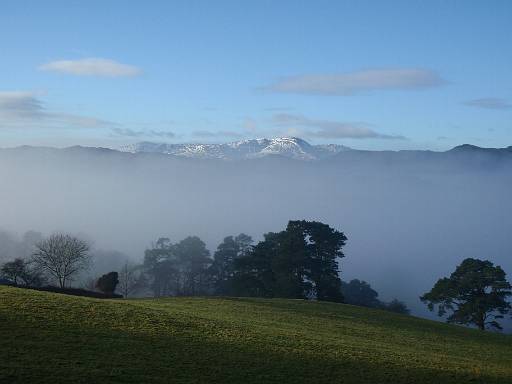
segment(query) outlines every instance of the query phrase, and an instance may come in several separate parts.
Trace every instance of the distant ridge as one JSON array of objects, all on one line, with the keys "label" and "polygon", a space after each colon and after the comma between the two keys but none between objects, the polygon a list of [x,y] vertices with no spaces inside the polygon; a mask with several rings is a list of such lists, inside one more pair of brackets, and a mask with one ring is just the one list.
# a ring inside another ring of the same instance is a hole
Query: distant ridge
[{"label": "distant ridge", "polygon": [[496,152],[511,152],[512,154],[512,146],[510,146],[502,148],[485,148],[469,144],[464,144],[457,146],[448,151],[449,152],[487,152],[491,151]]},{"label": "distant ridge", "polygon": [[150,142],[141,142],[124,146],[118,149],[122,152],[163,154],[188,158],[211,159],[238,160],[260,158],[272,155],[299,160],[311,161],[325,159],[348,153],[355,154],[355,153],[380,154],[387,153],[392,154],[407,153],[428,154],[443,153],[449,155],[469,155],[474,154],[507,155],[512,154],[512,146],[501,148],[485,148],[469,144],[463,144],[443,152],[437,152],[425,150],[379,151],[359,151],[343,145],[333,144],[313,145],[298,137],[282,137],[278,138],[266,138],[252,139],[216,144],[186,143],[173,144]]},{"label": "distant ridge", "polygon": [[332,156],[345,151],[350,151],[351,148],[341,145],[334,144],[320,145],[312,145],[302,139],[296,137],[268,138],[243,140],[228,143],[216,144],[172,144],[148,142],[141,142],[134,144],[121,147],[120,150],[124,152],[137,153],[159,153],[178,156],[187,157],[209,159],[221,159],[232,160],[256,158],[271,155],[278,155],[299,160],[316,160]]},{"label": "distant ridge", "polygon": [[62,148],[24,145],[16,147],[0,148],[0,153],[35,154],[58,155],[59,153],[78,154],[88,157],[99,155],[104,156],[127,155],[158,155],[171,158],[212,160],[225,160],[229,161],[278,157],[307,162],[320,160],[367,161],[390,161],[407,162],[411,160],[457,159],[461,161],[506,160],[512,160],[512,146],[500,148],[486,148],[468,144],[462,144],[446,151],[418,150],[357,150],[343,145],[329,144],[313,145],[300,138],[294,137],[269,138],[252,139],[216,144],[182,143],[174,144],[150,142],[142,142],[126,145],[119,148],[92,147],[78,145]]}]

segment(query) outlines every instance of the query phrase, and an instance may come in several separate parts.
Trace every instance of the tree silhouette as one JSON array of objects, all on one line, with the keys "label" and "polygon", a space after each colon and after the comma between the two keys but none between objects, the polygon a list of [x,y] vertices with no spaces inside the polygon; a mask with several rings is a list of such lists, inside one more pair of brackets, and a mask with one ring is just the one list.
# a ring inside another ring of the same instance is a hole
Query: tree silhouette
[{"label": "tree silhouette", "polygon": [[308,271],[307,275],[308,279],[312,281],[314,295],[319,300],[339,302],[343,302],[343,296],[341,286],[341,280],[339,276],[339,267],[338,260],[344,257],[342,249],[348,239],[343,232],[340,232],[326,224],[314,221],[303,221],[290,222],[289,225],[297,225],[302,228],[306,243],[308,262],[307,267]]},{"label": "tree silhouette", "polygon": [[369,283],[358,279],[354,279],[347,283],[342,283],[342,290],[345,300],[347,304],[376,308],[381,306],[382,304],[378,298],[378,293],[371,287]]},{"label": "tree silhouette", "polygon": [[96,288],[102,292],[108,295],[112,295],[114,293],[118,283],[119,283],[118,274],[118,272],[110,272],[108,273],[103,275],[97,280],[96,284]]},{"label": "tree silhouette", "polygon": [[198,236],[189,236],[175,245],[174,253],[177,256],[183,278],[182,294],[188,295],[205,294],[207,286],[207,269],[211,262],[210,254],[206,247],[205,243]]},{"label": "tree silhouette", "polygon": [[231,295],[235,292],[232,284],[235,271],[235,263],[236,259],[243,257],[251,251],[252,238],[249,235],[241,234],[235,237],[231,236],[225,237],[222,243],[218,247],[215,253],[213,262],[209,269],[211,279],[214,293],[218,295]]},{"label": "tree silhouette", "polygon": [[260,242],[242,257],[235,259],[232,285],[237,295],[294,298],[308,298],[313,297],[319,300],[342,302],[343,298],[339,273],[338,260],[343,257],[342,248],[345,244],[346,238],[344,234],[320,222],[303,221],[290,221],[284,231],[264,234],[264,240]]},{"label": "tree silhouette", "polygon": [[65,287],[67,282],[75,275],[82,270],[88,267],[90,258],[88,253],[89,247],[87,243],[75,237],[65,234],[57,233],[41,241],[36,244],[36,251],[33,255],[32,260],[36,268],[45,272],[57,279],[61,288]]},{"label": "tree silhouette", "polygon": [[175,246],[171,243],[169,238],[159,238],[152,248],[145,251],[143,269],[150,279],[149,286],[155,297],[166,296],[172,293],[179,294],[181,289],[180,282],[179,267],[177,258],[175,254]]},{"label": "tree silhouette", "polygon": [[506,279],[506,274],[500,266],[495,266],[489,261],[467,258],[459,265],[449,278],[443,278],[438,280],[430,292],[423,295],[420,299],[427,304],[429,309],[433,311],[435,306],[438,305],[438,315],[443,316],[448,313],[452,313],[447,318],[447,322],[470,325],[475,325],[482,330],[488,327],[499,329],[503,329],[496,320],[502,318],[510,310],[511,306],[507,301],[507,297],[512,295],[511,286]]},{"label": "tree silhouette", "polygon": [[24,283],[24,278],[26,274],[26,267],[25,263],[22,259],[18,258],[10,262],[5,263],[2,267],[0,271],[3,277],[11,281],[14,285],[18,285],[21,279]]},{"label": "tree silhouette", "polygon": [[398,313],[406,315],[410,314],[410,310],[409,309],[405,303],[395,298],[391,302],[387,303],[382,303],[382,309],[392,312]]}]

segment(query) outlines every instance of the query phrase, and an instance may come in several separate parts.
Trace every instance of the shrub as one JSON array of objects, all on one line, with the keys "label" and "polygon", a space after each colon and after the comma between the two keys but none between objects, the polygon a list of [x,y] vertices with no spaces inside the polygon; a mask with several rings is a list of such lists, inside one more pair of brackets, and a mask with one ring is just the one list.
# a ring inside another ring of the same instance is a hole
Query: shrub
[{"label": "shrub", "polygon": [[119,281],[118,276],[118,272],[110,272],[106,274],[101,276],[96,283],[96,288],[102,292],[108,295],[112,295],[114,292]]}]

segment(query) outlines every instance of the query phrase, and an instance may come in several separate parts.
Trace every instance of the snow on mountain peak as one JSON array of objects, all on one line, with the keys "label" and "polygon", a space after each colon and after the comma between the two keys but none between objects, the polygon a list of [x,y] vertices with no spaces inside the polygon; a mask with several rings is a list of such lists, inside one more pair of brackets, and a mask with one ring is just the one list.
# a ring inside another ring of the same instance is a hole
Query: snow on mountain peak
[{"label": "snow on mountain peak", "polygon": [[228,143],[218,144],[197,144],[193,143],[177,144],[158,143],[148,142],[141,142],[122,147],[121,151],[136,153],[159,153],[177,156],[208,159],[221,159],[232,160],[256,158],[271,155],[276,155],[299,160],[315,160],[331,156],[340,152],[350,150],[350,148],[340,145],[335,144],[319,145],[312,145],[302,139],[295,137],[268,138],[242,140]]}]

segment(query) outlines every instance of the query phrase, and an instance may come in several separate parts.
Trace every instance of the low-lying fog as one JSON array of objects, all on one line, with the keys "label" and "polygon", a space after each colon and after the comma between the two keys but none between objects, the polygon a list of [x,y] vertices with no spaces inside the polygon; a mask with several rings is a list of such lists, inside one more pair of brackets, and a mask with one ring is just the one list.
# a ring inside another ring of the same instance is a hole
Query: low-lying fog
[{"label": "low-lying fog", "polygon": [[[502,266],[512,280],[512,162],[501,158],[488,159],[479,155],[443,156],[425,153],[396,154],[374,153],[344,154],[326,161],[308,162],[271,158],[234,162],[173,158],[163,155],[138,155],[91,149],[52,150],[20,147],[14,150],[0,150],[0,229],[21,236],[27,229],[49,234],[57,230],[81,235],[92,241],[96,250],[113,250],[121,252],[133,259],[141,259],[145,248],[159,237],[165,236],[176,242],[189,235],[199,235],[213,252],[224,236],[245,232],[258,241],[264,232],[283,230],[289,219],[319,220],[344,231],[349,239],[341,265],[343,279],[359,278],[370,282],[384,300],[396,297],[407,302],[415,314],[425,314],[426,310],[417,297],[431,288],[437,278],[447,275],[466,257],[488,259]],[[95,268],[106,270],[119,267],[124,257],[114,252],[102,252],[103,258]],[[13,251],[8,250],[7,234],[0,235],[0,257],[10,257]]]}]

